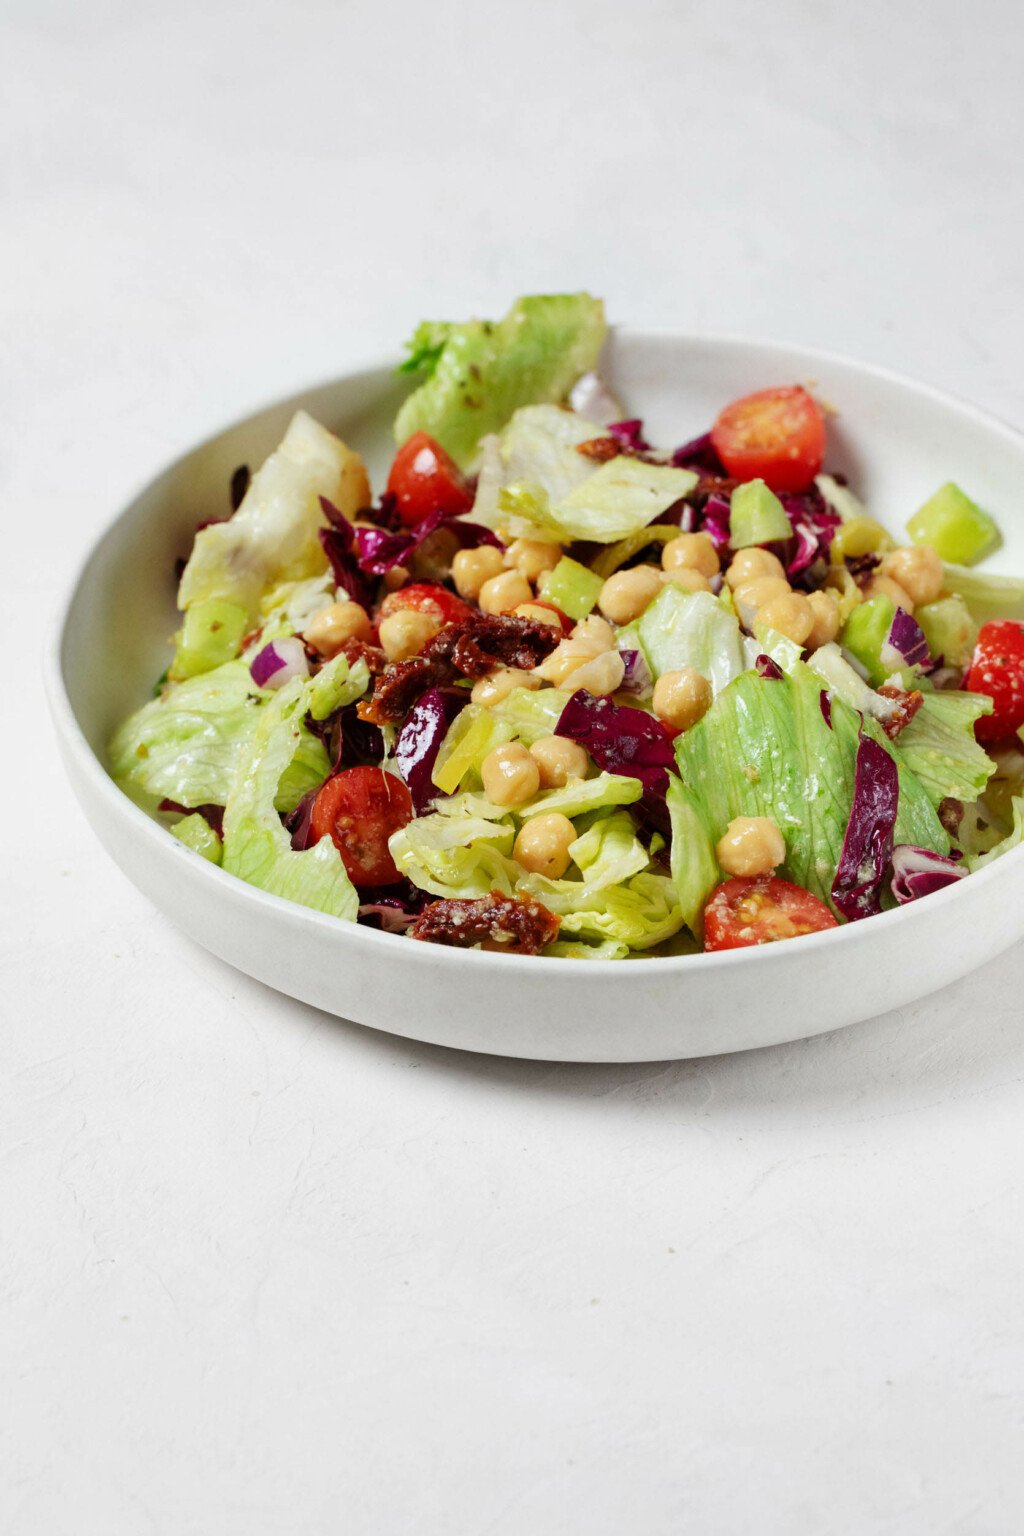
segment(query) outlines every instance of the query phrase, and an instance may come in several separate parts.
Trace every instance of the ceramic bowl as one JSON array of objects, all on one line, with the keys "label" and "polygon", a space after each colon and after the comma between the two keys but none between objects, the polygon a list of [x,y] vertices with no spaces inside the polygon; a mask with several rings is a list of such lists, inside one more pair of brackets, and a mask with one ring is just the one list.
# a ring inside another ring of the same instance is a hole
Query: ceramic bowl
[{"label": "ceramic bowl", "polygon": [[[255,466],[276,446],[294,409],[302,405],[365,455],[378,486],[387,468],[392,417],[405,387],[387,364],[352,373],[265,409],[209,439],[162,472],[123,509],[87,556],[66,603],[49,669],[49,692],[63,758],[73,787],[100,841],[135,885],[182,931],[235,967],[280,991],[361,1024],[420,1040],[496,1054],[556,1060],[638,1061],[693,1057],[784,1042],[843,1026],[917,999],[987,961],[1024,933],[1024,848],[938,894],[893,912],[829,932],[748,951],[623,962],[549,960],[434,947],[338,921],[251,888],[197,857],[133,804],[107,776],[103,752],[115,726],[146,698],[167,660],[167,637],[176,626],[174,562],[188,551],[197,520],[226,515],[229,477],[240,463]],[[794,381],[809,383],[840,412],[830,427],[829,467],[844,471],[874,514],[895,531],[938,484],[954,478],[998,517],[1007,539],[993,569],[1024,571],[1024,438],[1000,422],[936,390],[840,357],[760,341],[617,331],[609,341],[605,371],[630,413],[644,416],[652,441],[679,442],[703,430],[724,402],[759,387]]]}]

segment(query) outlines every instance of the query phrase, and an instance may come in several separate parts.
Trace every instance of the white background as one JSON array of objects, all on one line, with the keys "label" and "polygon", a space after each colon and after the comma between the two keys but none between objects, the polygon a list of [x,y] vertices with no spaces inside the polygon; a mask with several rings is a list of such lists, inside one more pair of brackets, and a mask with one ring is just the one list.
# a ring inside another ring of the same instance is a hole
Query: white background
[{"label": "white background", "polygon": [[786,0],[771,4],[541,3],[154,4],[7,0],[0,6],[0,565],[3,674],[0,1104],[1,1536],[177,1536],[705,1533],[1008,1533],[1024,1524],[1021,1274],[1024,948],[921,1006],[803,1045],[679,1066],[568,1068],[469,1058],[372,1035],[264,990],[178,936],[115,871],[85,826],[62,779],[41,702],[38,657],[59,592],[88,541],[143,478],[196,438],[269,398],[396,348],[420,317],[500,313],[517,292],[588,286],[629,324],[746,331],[843,350],[929,379],[1024,424],[1021,152],[1024,147],[1024,33],[1017,4]]}]

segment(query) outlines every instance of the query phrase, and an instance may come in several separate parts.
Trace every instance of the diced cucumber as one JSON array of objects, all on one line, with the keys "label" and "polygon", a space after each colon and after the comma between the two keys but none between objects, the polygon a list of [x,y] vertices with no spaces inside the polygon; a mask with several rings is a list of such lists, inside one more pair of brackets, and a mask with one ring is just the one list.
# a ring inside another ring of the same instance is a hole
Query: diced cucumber
[{"label": "diced cucumber", "polygon": [[177,648],[169,673],[171,680],[180,681],[212,670],[237,656],[248,625],[248,614],[242,607],[221,598],[211,598],[194,603],[187,609],[177,638]]},{"label": "diced cucumber", "polygon": [[563,557],[546,578],[543,583],[540,596],[560,609],[572,619],[581,620],[591,613],[597,602],[603,585],[603,579],[585,566],[568,557]]},{"label": "diced cucumber", "polygon": [[730,543],[733,548],[739,549],[788,539],[792,533],[790,521],[780,500],[760,478],[738,485],[731,495],[730,510]]},{"label": "diced cucumber", "polygon": [[992,517],[975,503],[954,482],[947,482],[917,511],[906,525],[913,542],[927,544],[936,550],[943,560],[962,565],[972,565],[997,548],[1001,540],[998,528]]},{"label": "diced cucumber", "polygon": [[221,839],[201,814],[194,813],[175,822],[169,829],[174,836],[193,851],[214,864],[220,865],[222,859],[223,847]]},{"label": "diced cucumber", "polygon": [[881,685],[894,669],[881,661],[881,652],[889,634],[896,610],[895,605],[887,595],[881,594],[862,603],[852,611],[840,635],[840,645],[852,655],[866,672],[869,680],[874,686]]},{"label": "diced cucumber", "polygon": [[894,548],[894,541],[885,529],[875,520],[866,516],[855,516],[842,523],[833,536],[830,552],[831,564],[840,565],[847,558],[857,558],[870,554],[882,554]]}]

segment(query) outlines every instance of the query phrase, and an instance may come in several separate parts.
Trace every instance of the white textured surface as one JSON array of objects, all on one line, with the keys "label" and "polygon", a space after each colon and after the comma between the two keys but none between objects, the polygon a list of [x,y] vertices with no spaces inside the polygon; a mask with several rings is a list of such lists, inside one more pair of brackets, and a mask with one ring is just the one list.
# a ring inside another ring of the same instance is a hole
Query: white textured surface
[{"label": "white textured surface", "polygon": [[2,968],[0,1533],[4,1536],[527,1533],[1008,1533],[1024,1521],[1021,1281],[1024,950],[920,1007],[796,1047],[672,1068],[553,1068],[461,1057],[371,1036],[261,989],[177,937],[107,863],[76,813],[42,722],[33,641],[84,544],[137,483],[195,437],[266,398],[393,347],[420,315],[499,310],[518,291],[587,284],[632,324],[749,330],[849,351],[925,377],[1024,422],[1020,262],[1023,33],[1016,5],[751,4],[197,5],[7,3],[0,32],[0,477],[5,695]]}]

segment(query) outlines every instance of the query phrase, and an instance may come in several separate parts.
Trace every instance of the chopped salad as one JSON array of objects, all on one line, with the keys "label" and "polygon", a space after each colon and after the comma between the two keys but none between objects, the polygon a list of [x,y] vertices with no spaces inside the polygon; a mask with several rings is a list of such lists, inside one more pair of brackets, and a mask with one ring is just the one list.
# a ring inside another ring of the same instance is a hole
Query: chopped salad
[{"label": "chopped salad", "polygon": [[180,577],[174,656],[153,697],[118,729],[109,752],[115,780],[190,849],[248,883],[343,920],[371,925],[408,940],[586,960],[672,955],[757,945],[861,920],[964,879],[1024,839],[1024,581],[978,574],[973,566],[1000,542],[993,518],[954,482],[944,484],[910,515],[902,541],[873,518],[829,461],[829,412],[803,384],[786,382],[726,402],[708,430],[671,448],[656,448],[600,377],[604,307],[586,293],[522,298],[502,321],[420,325],[403,366],[413,386],[395,421],[396,456],[376,498],[359,452],[300,410],[266,462],[232,477],[232,516],[200,527]]}]

